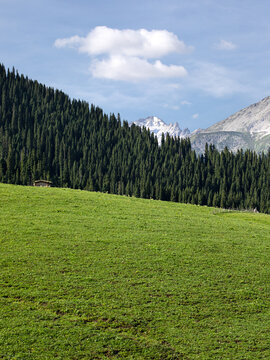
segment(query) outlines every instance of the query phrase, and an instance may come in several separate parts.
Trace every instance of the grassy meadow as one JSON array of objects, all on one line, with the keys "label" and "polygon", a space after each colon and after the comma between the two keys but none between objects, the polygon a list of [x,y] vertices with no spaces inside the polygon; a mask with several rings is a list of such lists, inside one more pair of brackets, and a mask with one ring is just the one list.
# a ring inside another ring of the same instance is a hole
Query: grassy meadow
[{"label": "grassy meadow", "polygon": [[0,184],[0,359],[160,359],[221,359],[246,360],[270,359],[270,215],[242,212],[229,212],[218,209],[168,202],[148,200],[68,189],[26,187]]}]

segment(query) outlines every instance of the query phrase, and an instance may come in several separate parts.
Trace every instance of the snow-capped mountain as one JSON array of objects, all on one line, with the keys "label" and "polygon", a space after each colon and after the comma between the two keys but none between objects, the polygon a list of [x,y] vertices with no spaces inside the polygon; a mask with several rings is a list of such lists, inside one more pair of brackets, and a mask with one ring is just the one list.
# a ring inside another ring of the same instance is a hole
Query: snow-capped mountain
[{"label": "snow-capped mountain", "polygon": [[166,136],[167,132],[170,136],[177,137],[179,136],[181,138],[190,136],[190,132],[187,128],[183,130],[181,130],[178,123],[172,124],[167,124],[162,120],[155,116],[149,116],[149,117],[135,121],[132,123],[141,127],[145,127],[155,134],[157,137],[160,144],[162,135],[163,132]]},{"label": "snow-capped mountain", "polygon": [[197,134],[193,134],[191,141],[194,149],[200,152],[204,151],[205,142],[214,144],[218,150],[222,150],[226,146],[231,150],[236,151],[241,148],[254,150],[259,152],[263,151],[267,152],[270,147],[270,97],[266,97],[257,103],[251,105],[239,111],[222,121],[216,123],[205,130],[203,130]]}]

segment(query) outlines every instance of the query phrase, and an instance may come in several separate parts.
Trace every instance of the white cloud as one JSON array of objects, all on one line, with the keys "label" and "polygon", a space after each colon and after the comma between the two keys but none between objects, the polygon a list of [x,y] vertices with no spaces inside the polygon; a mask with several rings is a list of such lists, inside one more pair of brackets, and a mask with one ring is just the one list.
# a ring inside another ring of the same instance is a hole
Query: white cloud
[{"label": "white cloud", "polygon": [[181,108],[177,105],[170,105],[167,103],[163,104],[163,107],[166,108],[167,108],[171,110],[175,110],[176,111],[180,109]]},{"label": "white cloud", "polygon": [[221,39],[219,43],[215,45],[216,48],[220,50],[224,50],[229,51],[236,49],[237,46],[232,42]]},{"label": "white cloud", "polygon": [[114,55],[132,56],[148,58],[158,58],[171,53],[186,53],[192,50],[192,47],[188,46],[174,34],[165,30],[155,30],[149,31],[145,29],[133,30],[129,29],[123,30],[109,28],[105,26],[96,27],[85,37],[74,36],[69,38],[59,39],[55,40],[55,46],[59,48],[67,47],[78,48],[79,51],[93,56],[105,54]]},{"label": "white cloud", "polygon": [[[91,31],[86,37],[74,36],[62,39],[57,39],[54,44],[57,48],[63,48],[67,47],[77,49],[79,52],[88,54],[91,58],[90,71],[93,77],[106,79],[136,82],[150,79],[179,78],[187,75],[187,71],[183,66],[175,65],[167,65],[162,63],[158,58],[173,53],[186,53],[192,50],[192,47],[188,46],[174,34],[165,30],[154,30],[150,31],[143,29],[136,30],[126,29],[127,30],[112,29],[105,26],[98,26]],[[157,59],[150,63],[149,59]]]},{"label": "white cloud", "polygon": [[106,59],[93,61],[90,67],[90,70],[93,76],[97,78],[104,78],[114,80],[134,81],[138,81],[147,79],[160,78],[171,78],[182,77],[188,74],[184,67],[180,66],[170,65],[165,65],[158,60],[153,63],[151,63],[147,60],[136,57],[130,57],[119,55],[114,55]]},{"label": "white cloud", "polygon": [[167,87],[168,88],[174,90],[176,90],[180,88],[180,84],[178,83],[171,83],[166,85]]},{"label": "white cloud", "polygon": [[69,38],[59,39],[55,40],[54,45],[56,46],[54,47],[61,48],[68,47],[73,48],[77,48],[81,41],[81,38],[78,36],[76,35]]},{"label": "white cloud", "polygon": [[186,100],[182,100],[184,101],[181,101],[181,105],[191,105],[192,103]]},{"label": "white cloud", "polygon": [[199,116],[199,114],[197,113],[193,114],[192,117],[193,119],[197,119]]}]

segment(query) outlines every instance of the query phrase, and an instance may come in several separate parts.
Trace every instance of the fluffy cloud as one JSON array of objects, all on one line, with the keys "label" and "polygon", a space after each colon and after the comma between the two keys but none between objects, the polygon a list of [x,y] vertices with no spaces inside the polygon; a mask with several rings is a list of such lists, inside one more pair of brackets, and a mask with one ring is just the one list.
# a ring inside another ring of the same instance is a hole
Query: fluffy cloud
[{"label": "fluffy cloud", "polygon": [[224,40],[220,40],[220,41],[217,45],[216,43],[216,48],[220,50],[224,50],[229,51],[236,49],[237,46],[233,43],[229,41]]},{"label": "fluffy cloud", "polygon": [[99,78],[105,78],[113,80],[138,81],[147,79],[160,78],[171,78],[182,77],[186,75],[187,73],[184,67],[172,65],[168,66],[163,64],[158,60],[153,63],[151,63],[147,60],[136,57],[130,57],[119,55],[114,55],[106,59],[93,61],[90,67],[90,70],[93,76]]},{"label": "fluffy cloud", "polygon": [[[174,34],[165,30],[156,30],[148,31],[144,29],[136,30],[132,30],[128,29],[124,30],[112,29],[105,26],[99,26],[95,28],[85,37],[74,36],[69,38],[59,39],[55,40],[55,46],[59,48],[68,47],[77,49],[79,52],[88,54],[91,58],[90,70],[92,75],[97,78],[102,78],[114,80],[131,81],[138,81],[157,78],[178,78],[187,75],[187,71],[183,66],[163,64],[158,58],[173,53],[187,53],[193,49],[189,47]],[[152,63],[147,59],[158,59]]]},{"label": "fluffy cloud", "polygon": [[105,54],[114,55],[133,56],[147,58],[158,58],[171,53],[186,53],[192,50],[192,47],[188,46],[174,34],[165,30],[156,30],[148,31],[144,29],[135,30],[127,29],[126,30],[112,29],[105,26],[99,26],[95,28],[85,37],[74,36],[69,38],[59,39],[55,40],[55,46],[60,48],[63,47],[67,47],[78,48],[79,51],[91,55],[100,55]]}]

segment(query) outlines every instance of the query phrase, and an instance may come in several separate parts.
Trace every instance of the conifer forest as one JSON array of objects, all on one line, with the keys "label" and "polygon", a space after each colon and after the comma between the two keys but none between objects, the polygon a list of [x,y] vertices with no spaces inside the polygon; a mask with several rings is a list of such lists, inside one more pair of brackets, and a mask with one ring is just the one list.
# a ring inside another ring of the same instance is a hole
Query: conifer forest
[{"label": "conifer forest", "polygon": [[0,65],[0,182],[13,184],[32,185],[35,179],[44,179],[52,181],[54,186],[104,192],[132,196],[234,209],[257,209],[261,212],[270,213],[270,152],[258,154],[249,150],[245,151],[240,150],[234,153],[226,149],[219,153],[212,144],[206,144],[204,154],[197,154],[191,147],[190,140],[163,136],[160,146],[156,137],[147,130],[134,125],[130,126],[127,121],[121,121],[120,115],[106,114],[98,107],[79,100],[72,100],[61,91],[50,88],[19,74],[14,70],[6,70],[4,65]]}]

